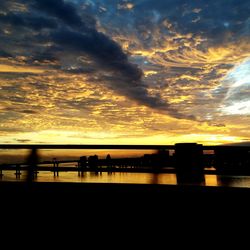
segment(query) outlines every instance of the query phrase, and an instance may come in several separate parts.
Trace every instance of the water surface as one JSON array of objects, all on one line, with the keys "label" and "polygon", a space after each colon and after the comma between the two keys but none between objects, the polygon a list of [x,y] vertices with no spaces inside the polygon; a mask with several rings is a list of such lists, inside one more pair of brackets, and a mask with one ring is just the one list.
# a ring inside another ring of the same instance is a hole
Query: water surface
[{"label": "water surface", "polygon": [[[175,185],[182,184],[177,182],[176,174],[172,173],[162,173],[158,174],[146,173],[131,173],[117,172],[113,173],[103,172],[102,173],[86,172],[80,175],[75,171],[64,172],[60,172],[58,176],[54,176],[53,172],[47,171],[40,171],[34,181],[39,182],[61,182],[94,183],[116,183],[139,184],[148,184],[171,185]],[[198,184],[204,186],[219,186],[242,187],[250,187],[250,176],[219,176],[210,174],[205,176],[205,181]],[[25,181],[27,174],[23,171],[21,175],[17,179],[14,171],[3,171],[2,181]],[[196,184],[198,183],[184,183],[187,184]]]}]

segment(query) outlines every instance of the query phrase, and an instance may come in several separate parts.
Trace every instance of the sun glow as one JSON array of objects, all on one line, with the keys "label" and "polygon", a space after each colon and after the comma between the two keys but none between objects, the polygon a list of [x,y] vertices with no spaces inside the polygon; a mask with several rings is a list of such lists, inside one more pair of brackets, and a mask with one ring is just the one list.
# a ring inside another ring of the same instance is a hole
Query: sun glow
[{"label": "sun glow", "polygon": [[250,100],[248,101],[238,102],[231,105],[223,108],[223,110],[226,114],[239,115],[245,115],[250,114]]},{"label": "sun glow", "polygon": [[223,113],[231,115],[245,115],[250,114],[250,102],[249,98],[250,86],[250,60],[249,58],[240,64],[235,66],[227,75],[225,78],[226,88],[228,88],[228,91],[224,100],[223,106],[222,109]]},{"label": "sun glow", "polygon": [[234,67],[232,71],[230,71],[226,77],[226,80],[233,81],[233,85],[232,83],[229,93],[228,91],[228,96],[230,95],[232,91],[233,91],[237,88],[243,85],[250,85],[250,59],[248,59],[241,63],[241,64]]}]

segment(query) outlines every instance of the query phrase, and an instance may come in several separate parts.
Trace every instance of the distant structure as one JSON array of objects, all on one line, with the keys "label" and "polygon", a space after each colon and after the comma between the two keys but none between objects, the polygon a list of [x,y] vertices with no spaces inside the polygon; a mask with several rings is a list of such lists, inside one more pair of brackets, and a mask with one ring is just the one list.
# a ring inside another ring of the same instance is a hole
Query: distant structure
[{"label": "distant structure", "polygon": [[142,162],[141,162],[143,167],[147,167],[151,168],[156,172],[160,171],[163,168],[169,166],[170,160],[170,155],[169,150],[161,150],[157,152],[159,153],[149,154],[144,154],[144,156],[142,158]]},{"label": "distant structure", "polygon": [[218,173],[233,173],[244,172],[242,173],[250,172],[249,167],[250,169],[250,152],[248,148],[240,147],[242,148],[224,147],[219,148],[219,147],[215,149],[215,167]]},{"label": "distant structure", "polygon": [[78,175],[81,175],[79,174],[83,175],[83,172],[86,171],[87,167],[87,157],[85,156],[81,156],[78,163]]},{"label": "distant structure", "polygon": [[57,158],[53,158],[53,170],[54,176],[59,176],[59,161],[58,163]]},{"label": "distant structure", "polygon": [[107,154],[106,159],[106,164],[109,171],[111,171],[112,167],[112,160],[110,154]]},{"label": "distant structure", "polygon": [[205,181],[204,173],[203,158],[203,148],[202,144],[192,143],[176,143],[175,146],[174,162],[174,166],[176,170],[177,182],[180,183],[201,183]]},{"label": "distant structure", "polygon": [[30,153],[27,159],[28,170],[27,177],[27,181],[28,183],[33,181],[33,179],[37,177],[37,173],[38,173],[37,169],[37,165],[39,161],[38,151],[37,148],[32,148]]},{"label": "distant structure", "polygon": [[88,166],[90,169],[91,170],[97,172],[98,172],[98,156],[96,155],[92,155],[94,156],[89,156],[88,159]]}]

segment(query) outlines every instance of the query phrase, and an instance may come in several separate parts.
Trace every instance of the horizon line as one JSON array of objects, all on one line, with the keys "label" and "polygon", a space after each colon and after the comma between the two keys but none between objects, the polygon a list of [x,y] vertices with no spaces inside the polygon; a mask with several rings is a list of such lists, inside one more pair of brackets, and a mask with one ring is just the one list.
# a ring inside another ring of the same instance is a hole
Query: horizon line
[{"label": "horizon line", "polygon": [[190,142],[186,142],[188,143],[178,143],[169,145],[159,144],[158,145],[152,144],[132,144],[134,145],[128,144],[0,144],[0,149],[30,149],[34,148],[41,149],[138,149],[136,150],[142,149],[140,150],[147,149],[147,150],[154,149],[175,149],[176,145],[180,144],[193,145],[195,144],[200,145],[205,149],[210,150],[208,149],[222,148],[224,147],[229,148],[227,147],[234,148],[250,148],[250,145],[234,145],[230,144],[210,145],[204,145],[200,143]]}]

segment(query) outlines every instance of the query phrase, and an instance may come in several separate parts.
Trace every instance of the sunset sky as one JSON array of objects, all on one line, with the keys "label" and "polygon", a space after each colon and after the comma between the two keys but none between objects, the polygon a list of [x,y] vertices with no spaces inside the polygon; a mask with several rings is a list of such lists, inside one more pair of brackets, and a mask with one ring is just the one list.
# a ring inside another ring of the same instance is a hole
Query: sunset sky
[{"label": "sunset sky", "polygon": [[197,142],[210,145],[250,141],[250,7],[249,0],[220,0],[216,1],[200,0],[66,0],[0,0],[0,143],[117,144],[173,144],[179,142]]}]

